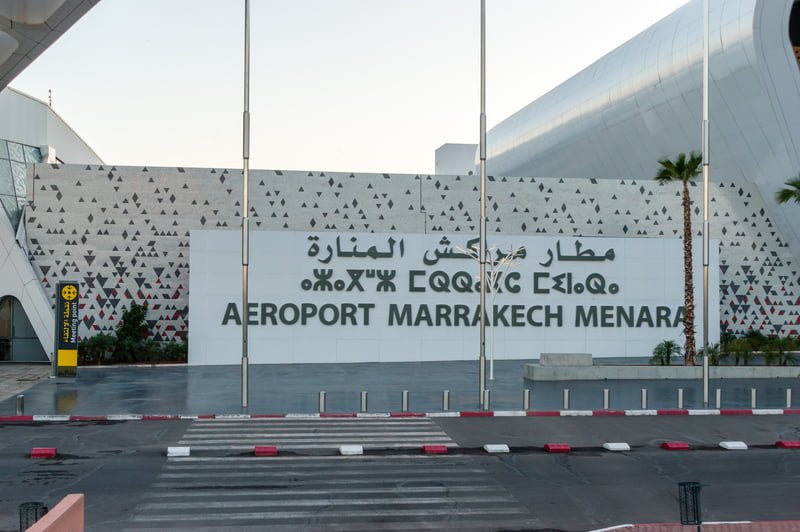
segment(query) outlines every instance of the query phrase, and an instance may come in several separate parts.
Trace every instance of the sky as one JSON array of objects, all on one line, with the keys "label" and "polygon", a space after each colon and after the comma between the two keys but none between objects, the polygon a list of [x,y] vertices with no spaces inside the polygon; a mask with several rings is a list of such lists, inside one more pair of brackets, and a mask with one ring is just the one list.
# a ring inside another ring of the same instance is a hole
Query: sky
[{"label": "sky", "polygon": [[[435,149],[445,143],[477,143],[479,130],[480,0],[251,0],[251,168],[295,170],[403,173],[433,173]],[[129,165],[241,168],[242,162],[243,60],[243,0],[102,0],[12,82],[11,86],[46,102],[51,89],[54,108],[108,164]],[[487,0],[486,107],[489,128],[556,86],[687,2],[682,0]]]}]

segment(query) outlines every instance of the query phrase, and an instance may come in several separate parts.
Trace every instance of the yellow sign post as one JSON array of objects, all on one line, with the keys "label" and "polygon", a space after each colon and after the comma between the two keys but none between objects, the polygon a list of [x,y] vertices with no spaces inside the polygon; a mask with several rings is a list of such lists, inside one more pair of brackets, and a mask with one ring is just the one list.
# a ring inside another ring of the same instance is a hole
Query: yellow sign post
[{"label": "yellow sign post", "polygon": [[79,286],[77,282],[62,281],[57,284],[56,296],[55,339],[56,376],[76,376],[77,371],[78,351],[79,298]]}]

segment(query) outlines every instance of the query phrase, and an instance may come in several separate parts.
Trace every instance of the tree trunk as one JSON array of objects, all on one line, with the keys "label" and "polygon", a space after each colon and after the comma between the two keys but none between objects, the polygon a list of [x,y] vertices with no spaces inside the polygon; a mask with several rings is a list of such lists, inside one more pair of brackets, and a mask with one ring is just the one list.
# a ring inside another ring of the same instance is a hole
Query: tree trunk
[{"label": "tree trunk", "polygon": [[691,205],[688,185],[688,181],[683,181],[683,189],[682,202],[684,222],[683,240],[684,262],[684,302],[685,312],[684,316],[685,354],[685,365],[695,366],[696,343],[695,345],[695,314],[693,272],[692,247],[691,212]]}]

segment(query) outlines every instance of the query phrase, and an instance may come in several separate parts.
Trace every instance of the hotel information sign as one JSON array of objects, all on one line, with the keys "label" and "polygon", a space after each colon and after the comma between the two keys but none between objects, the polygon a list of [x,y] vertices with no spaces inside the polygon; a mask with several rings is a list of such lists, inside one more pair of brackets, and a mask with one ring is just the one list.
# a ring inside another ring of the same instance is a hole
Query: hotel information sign
[{"label": "hotel information sign", "polygon": [[58,283],[56,293],[56,317],[55,336],[56,376],[75,376],[77,369],[78,339],[78,326],[79,286],[77,282],[62,281]]}]

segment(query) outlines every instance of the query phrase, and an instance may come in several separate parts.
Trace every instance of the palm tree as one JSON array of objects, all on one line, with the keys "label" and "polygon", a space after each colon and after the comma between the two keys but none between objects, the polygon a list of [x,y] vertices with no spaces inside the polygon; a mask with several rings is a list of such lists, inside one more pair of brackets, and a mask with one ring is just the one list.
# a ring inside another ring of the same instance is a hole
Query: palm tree
[{"label": "palm tree", "polygon": [[[754,358],[756,353],[764,354],[764,350],[768,341],[768,337],[758,330],[749,330],[744,335],[743,340],[748,348],[748,352],[744,354],[744,365],[749,365],[751,358]],[[771,362],[766,365],[771,365]]]},{"label": "palm tree", "polygon": [[653,355],[650,360],[650,364],[665,365],[670,365],[673,357],[679,357],[681,352],[681,348],[675,341],[669,340],[664,340],[655,347],[653,351]]},{"label": "palm tree", "polygon": [[680,153],[674,160],[664,159],[657,161],[661,167],[655,178],[660,183],[680,181],[683,186],[682,200],[683,214],[684,285],[684,333],[686,340],[684,352],[686,365],[695,365],[696,346],[695,341],[695,314],[692,251],[691,204],[688,185],[689,181],[701,173],[702,156],[694,151],[687,157],[685,153]]},{"label": "palm tree", "polygon": [[793,201],[800,204],[800,175],[786,182],[783,188],[776,192],[776,201],[781,204]]}]

